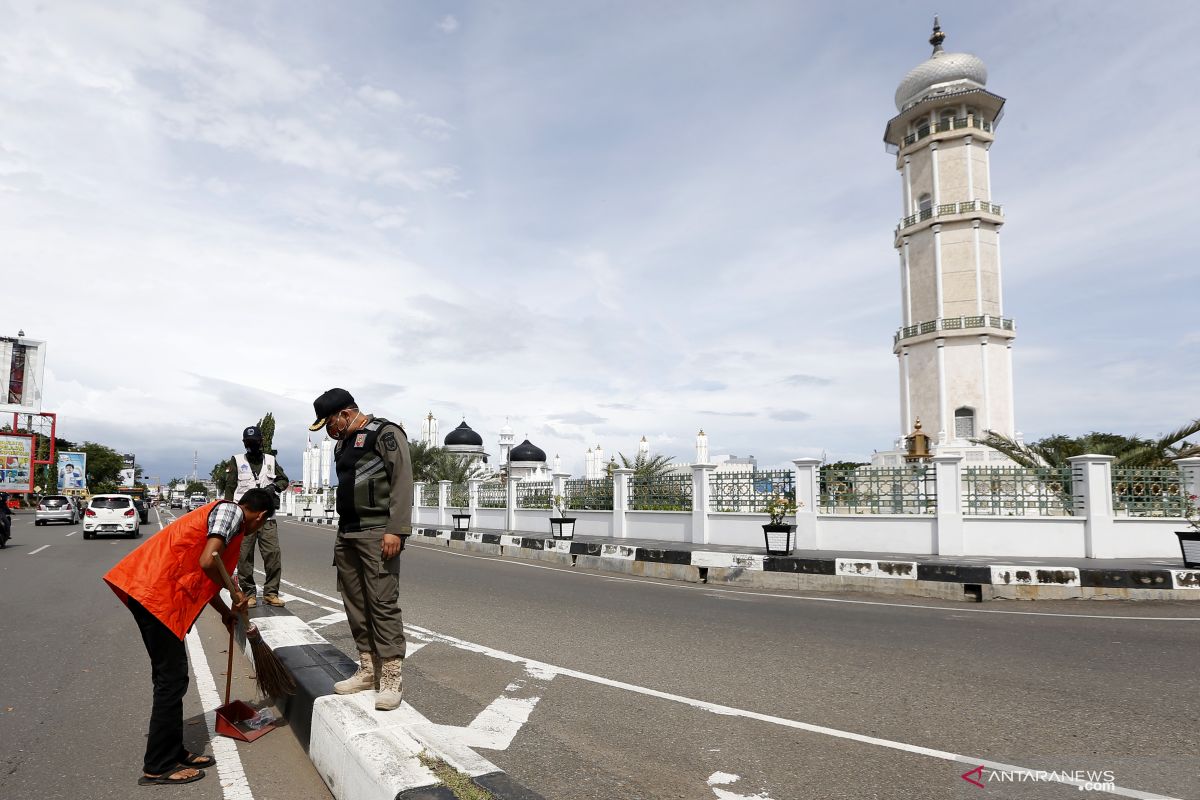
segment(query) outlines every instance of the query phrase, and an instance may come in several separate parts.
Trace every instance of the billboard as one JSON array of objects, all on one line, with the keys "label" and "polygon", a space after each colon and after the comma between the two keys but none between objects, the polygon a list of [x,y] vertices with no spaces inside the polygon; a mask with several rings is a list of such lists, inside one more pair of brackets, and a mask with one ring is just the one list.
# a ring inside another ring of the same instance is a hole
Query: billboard
[{"label": "billboard", "polygon": [[135,486],[136,466],[136,458],[134,454],[123,454],[123,467],[120,473],[120,486],[123,488],[132,488]]},{"label": "billboard", "polygon": [[0,411],[40,414],[42,407],[43,382],[46,354],[46,341],[26,339],[21,331],[17,337],[0,336]]},{"label": "billboard", "polygon": [[32,474],[33,437],[11,434],[0,434],[0,492],[31,492]]},{"label": "billboard", "polygon": [[58,454],[58,487],[59,491],[68,490],[86,490],[86,464],[87,454],[80,452],[60,452]]}]

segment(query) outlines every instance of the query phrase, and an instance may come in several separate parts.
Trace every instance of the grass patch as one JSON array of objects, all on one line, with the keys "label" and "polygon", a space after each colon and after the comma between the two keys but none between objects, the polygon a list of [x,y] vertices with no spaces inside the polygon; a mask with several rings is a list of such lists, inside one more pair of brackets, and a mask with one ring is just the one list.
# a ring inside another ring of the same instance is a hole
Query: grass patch
[{"label": "grass patch", "polygon": [[426,752],[422,752],[419,756],[421,763],[431,770],[439,780],[450,789],[458,800],[494,800],[494,796],[489,792],[477,786],[470,777],[459,772],[443,760],[430,755]]}]

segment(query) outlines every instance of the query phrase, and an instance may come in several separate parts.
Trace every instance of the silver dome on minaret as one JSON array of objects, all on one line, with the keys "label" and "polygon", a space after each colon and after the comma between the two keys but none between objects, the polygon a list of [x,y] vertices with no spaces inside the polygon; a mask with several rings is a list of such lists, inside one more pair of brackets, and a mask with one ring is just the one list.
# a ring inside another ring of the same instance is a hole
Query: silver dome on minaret
[{"label": "silver dome on minaret", "polygon": [[983,61],[976,56],[965,53],[949,53],[944,51],[942,46],[945,36],[940,27],[939,19],[935,16],[933,31],[929,41],[933,48],[932,56],[911,70],[900,83],[895,94],[895,105],[901,112],[930,94],[957,88],[981,88],[986,85],[987,71]]}]

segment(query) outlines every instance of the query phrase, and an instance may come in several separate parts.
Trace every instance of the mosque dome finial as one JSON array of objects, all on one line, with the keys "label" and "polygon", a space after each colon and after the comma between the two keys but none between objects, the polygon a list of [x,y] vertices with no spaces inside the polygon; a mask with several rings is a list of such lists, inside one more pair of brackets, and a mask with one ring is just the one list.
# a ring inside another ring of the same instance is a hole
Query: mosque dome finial
[{"label": "mosque dome finial", "polygon": [[987,75],[986,65],[976,56],[965,53],[950,53],[943,50],[945,35],[941,28],[939,17],[935,16],[932,35],[928,39],[933,48],[931,57],[911,70],[900,83],[895,94],[896,108],[901,111],[925,98],[935,87],[941,90],[952,88],[974,87],[979,88],[986,85]]}]

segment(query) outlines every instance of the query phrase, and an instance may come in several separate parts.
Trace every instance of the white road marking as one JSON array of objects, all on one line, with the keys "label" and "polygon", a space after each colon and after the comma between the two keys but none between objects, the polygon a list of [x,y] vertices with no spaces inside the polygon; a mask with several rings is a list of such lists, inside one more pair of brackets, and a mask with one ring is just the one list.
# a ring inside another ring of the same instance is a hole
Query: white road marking
[{"label": "white road marking", "polygon": [[718,800],[771,800],[766,791],[750,795],[737,794],[717,787],[734,783],[740,780],[740,776],[717,771],[713,773],[707,780],[708,785],[712,788]]},{"label": "white road marking", "polygon": [[215,711],[222,703],[198,634],[194,628],[187,635],[186,642],[189,655],[196,678],[196,686],[199,693],[212,746],[213,753],[217,760],[216,767],[224,798],[228,800],[254,800],[237,748],[232,739],[217,735],[215,728]]},{"label": "white road marking", "polygon": [[74,535],[80,531],[72,531],[72,532],[65,535],[68,537],[69,537]]},{"label": "white road marking", "polygon": [[347,617],[346,612],[334,612],[322,617],[310,621],[309,625],[314,628],[320,628],[346,621]]},{"label": "white road marking", "polygon": [[1163,617],[1104,615],[982,609],[963,607],[946,607],[884,602],[815,597],[735,590],[706,585],[687,585],[575,571],[571,568],[560,568],[499,557],[482,556],[454,551],[442,546],[415,544],[410,541],[409,546],[454,556],[488,561],[501,562],[527,568],[552,570],[561,573],[610,581],[628,582],[670,589],[709,592],[720,592],[729,594],[786,599],[800,601],[875,606],[922,611],[950,611],[961,613],[1090,619],[1183,622],[1200,622],[1200,617]]},{"label": "white road marking", "polygon": [[31,556],[35,555],[45,550],[52,545],[46,544],[26,554]]},{"label": "white road marking", "polygon": [[[526,668],[549,672],[631,692],[687,705],[693,708],[724,716],[740,717],[846,740],[974,766],[982,766],[996,770],[1044,776],[1048,772],[1054,781],[1083,789],[1085,783],[1055,772],[1012,765],[955,753],[851,732],[736,708],[652,689],[530,659],[412,625],[406,627],[432,641],[444,643],[460,649],[508,662],[523,664]],[[1102,790],[1109,794],[1146,800],[1179,800],[1166,796],[1112,785]]]}]

